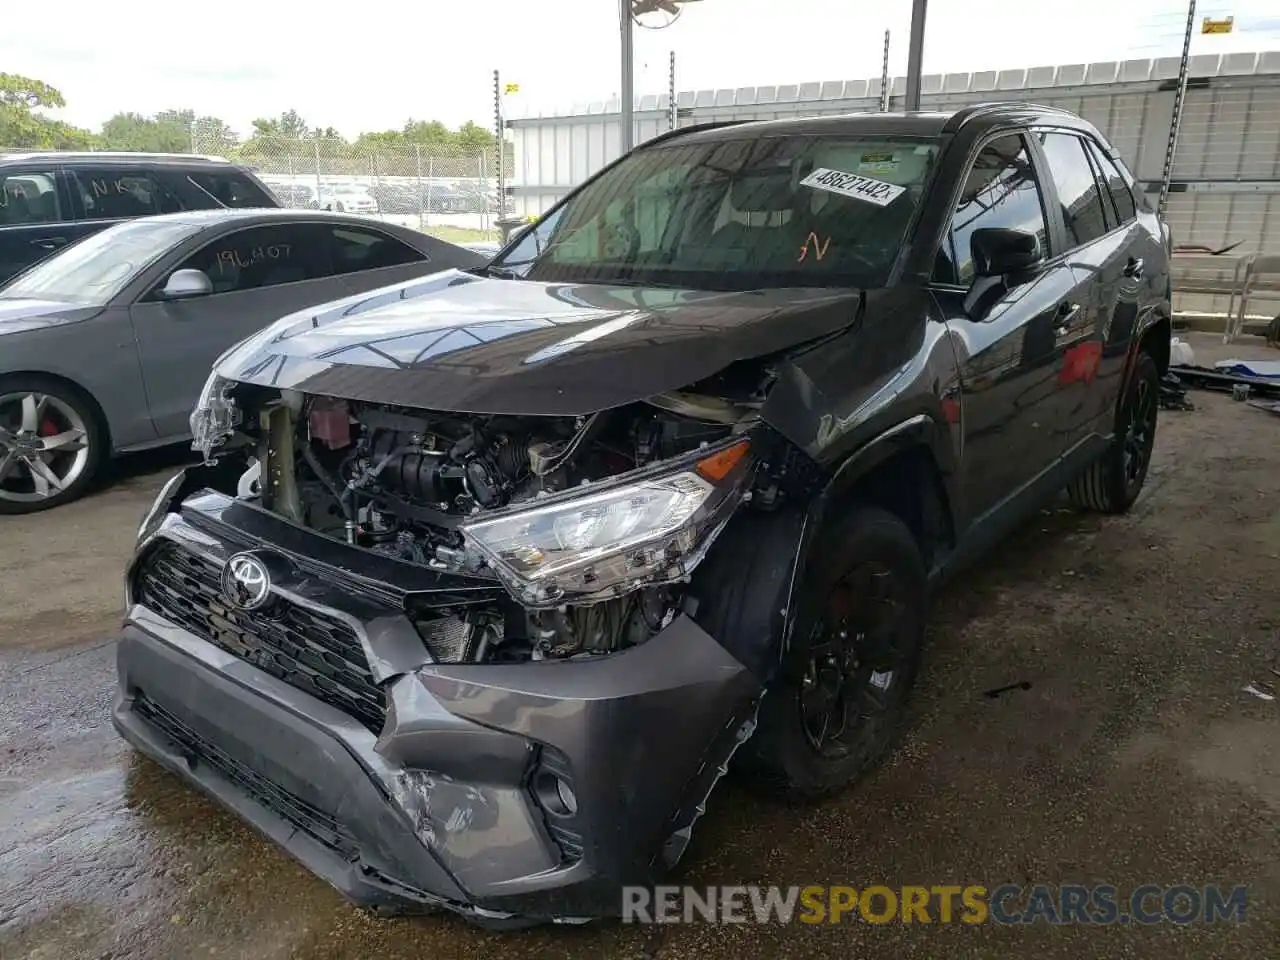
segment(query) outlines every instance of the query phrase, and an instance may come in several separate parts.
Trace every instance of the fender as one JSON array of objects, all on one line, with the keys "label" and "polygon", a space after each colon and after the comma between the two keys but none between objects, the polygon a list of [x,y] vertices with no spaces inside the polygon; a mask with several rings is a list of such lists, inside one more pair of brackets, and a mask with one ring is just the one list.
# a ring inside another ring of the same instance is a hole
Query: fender
[{"label": "fender", "polygon": [[773,678],[795,635],[805,569],[830,511],[848,500],[860,480],[893,457],[909,450],[923,450],[939,468],[950,459],[948,431],[929,415],[919,413],[883,431],[845,460],[807,504],[794,503],[775,512],[746,511],[724,530],[695,574],[688,596],[688,613],[764,685]]}]

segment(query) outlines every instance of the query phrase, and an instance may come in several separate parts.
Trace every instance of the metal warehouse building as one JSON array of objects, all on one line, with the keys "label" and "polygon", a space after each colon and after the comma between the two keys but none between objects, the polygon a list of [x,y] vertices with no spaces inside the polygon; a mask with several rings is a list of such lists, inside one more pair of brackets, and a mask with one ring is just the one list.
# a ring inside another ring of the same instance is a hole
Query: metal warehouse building
[{"label": "metal warehouse building", "polygon": [[[1280,51],[1193,56],[1169,181],[1167,215],[1176,240],[1216,247],[1242,241],[1241,252],[1280,252]],[[924,76],[922,109],[946,110],[985,100],[1028,100],[1069,109],[1094,122],[1119,149],[1154,201],[1164,179],[1181,58],[1163,58]],[[539,214],[592,173],[619,155],[621,136],[618,100],[578,105],[560,113],[510,120],[516,150],[512,194],[516,214]],[[879,110],[882,83],[876,80],[837,81],[682,92],[675,97],[679,126],[715,120],[751,120]],[[668,95],[639,97],[635,105],[637,143],[670,129],[672,121]],[[1226,297],[1206,295],[1215,288],[1210,282],[1203,296],[1182,297],[1182,309],[1225,311]],[[905,76],[891,81],[891,110],[905,91]],[[1227,282],[1232,270],[1224,266],[1215,278]]]}]

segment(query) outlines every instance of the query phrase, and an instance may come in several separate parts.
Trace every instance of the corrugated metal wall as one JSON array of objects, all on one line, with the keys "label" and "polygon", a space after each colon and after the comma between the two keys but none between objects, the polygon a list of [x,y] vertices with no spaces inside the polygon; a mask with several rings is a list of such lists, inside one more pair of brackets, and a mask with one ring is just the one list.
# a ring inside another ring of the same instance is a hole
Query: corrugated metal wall
[{"label": "corrugated metal wall", "polygon": [[[1188,88],[1166,215],[1178,240],[1215,246],[1243,240],[1241,250],[1280,252],[1280,51],[1257,53],[1191,57]],[[927,75],[922,79],[922,109],[945,109],[988,100],[1027,100],[1065,107],[1091,120],[1111,139],[1148,190],[1156,194],[1162,177],[1180,60],[1175,58],[1079,64],[965,74]],[[510,120],[515,142],[514,205],[517,214],[538,214],[620,152],[619,103],[615,102],[578,105],[561,114]],[[881,83],[878,79],[682,92],[676,98],[681,125],[717,120],[764,119],[878,110]],[[668,129],[668,97],[640,97],[636,104],[636,139],[638,143]],[[891,93],[898,104],[905,89],[904,76],[893,79]],[[1207,310],[1226,303],[1211,297],[1193,307]]]}]

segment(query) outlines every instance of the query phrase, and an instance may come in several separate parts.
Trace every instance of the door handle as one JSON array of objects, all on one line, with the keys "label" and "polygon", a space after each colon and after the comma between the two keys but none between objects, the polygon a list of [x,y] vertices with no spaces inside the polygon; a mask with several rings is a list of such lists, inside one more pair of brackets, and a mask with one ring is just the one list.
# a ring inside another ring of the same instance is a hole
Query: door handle
[{"label": "door handle", "polygon": [[63,237],[49,237],[32,240],[30,245],[47,250],[54,250],[66,244],[67,240]]},{"label": "door handle", "polygon": [[1144,259],[1131,257],[1128,262],[1124,270],[1124,276],[1130,278],[1137,279],[1141,279],[1144,269]]}]

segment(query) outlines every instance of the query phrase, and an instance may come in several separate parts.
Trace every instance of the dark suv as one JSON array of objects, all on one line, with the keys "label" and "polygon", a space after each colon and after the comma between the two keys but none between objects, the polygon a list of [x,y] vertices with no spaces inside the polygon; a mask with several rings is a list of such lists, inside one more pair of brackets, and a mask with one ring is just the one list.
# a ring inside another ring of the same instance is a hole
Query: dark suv
[{"label": "dark suv", "polygon": [[930,588],[1064,488],[1080,507],[1123,513],[1142,490],[1155,437],[1158,384],[1171,352],[1167,234],[1122,163],[1093,126],[1064,111],[1002,103],[946,114],[864,115],[689,127],[643,144],[583,184],[482,268],[445,272],[287,316],[223,356],[208,380],[191,425],[206,463],[172,479],[143,522],[130,568],[115,723],[127,740],[250,821],[357,902],[396,910],[443,906],[492,925],[619,913],[621,884],[651,884],[685,852],[694,823],[732,757],[792,798],[816,797],[849,786],[889,749],[920,659]]},{"label": "dark suv", "polygon": [[279,207],[278,201],[249,170],[219,158],[186,155],[88,152],[84,153],[39,153],[0,155],[0,283],[71,242],[118,221],[147,215],[226,207]]}]

